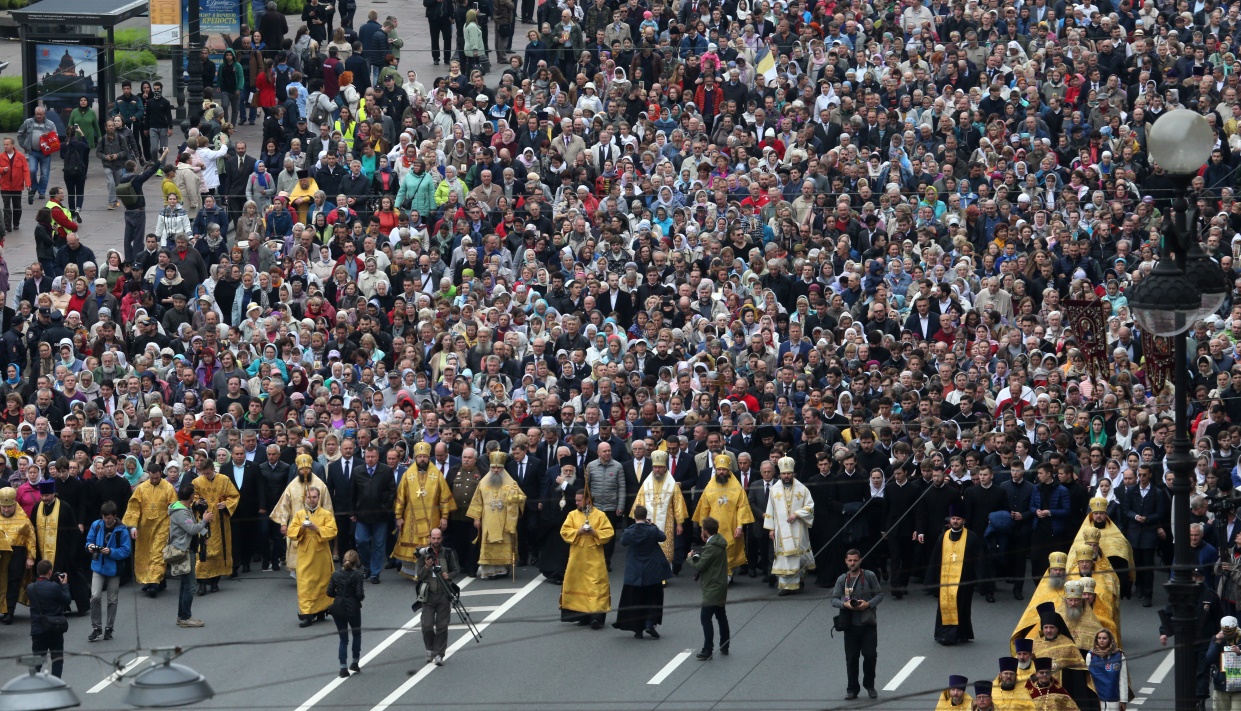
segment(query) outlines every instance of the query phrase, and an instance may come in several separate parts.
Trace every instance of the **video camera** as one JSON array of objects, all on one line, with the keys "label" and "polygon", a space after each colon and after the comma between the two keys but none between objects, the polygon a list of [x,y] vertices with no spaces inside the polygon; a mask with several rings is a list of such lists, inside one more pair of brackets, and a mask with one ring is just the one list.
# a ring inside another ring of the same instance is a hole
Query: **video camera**
[{"label": "video camera", "polygon": [[1233,486],[1230,472],[1225,470],[1220,472],[1217,478],[1217,492],[1208,498],[1207,503],[1208,511],[1218,517],[1236,512],[1241,503],[1241,494]]},{"label": "video camera", "polygon": [[425,561],[430,561],[430,566],[433,572],[438,575],[441,571],[441,566],[439,560],[439,552],[431,546],[425,546],[417,550],[417,555]]}]

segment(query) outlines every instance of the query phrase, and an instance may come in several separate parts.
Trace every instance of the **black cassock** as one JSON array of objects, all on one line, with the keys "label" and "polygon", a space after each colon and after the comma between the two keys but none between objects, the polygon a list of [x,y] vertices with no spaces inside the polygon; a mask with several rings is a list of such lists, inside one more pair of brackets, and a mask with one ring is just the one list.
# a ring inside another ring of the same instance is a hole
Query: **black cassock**
[{"label": "black cassock", "polygon": [[957,625],[943,625],[941,607],[937,605],[935,629],[935,641],[946,646],[974,640],[971,615],[974,589],[978,574],[979,561],[984,551],[981,537],[970,533],[964,528],[959,532],[955,532],[950,529],[945,531],[936,542],[929,554],[928,565],[925,583],[929,586],[940,586],[941,566],[945,537],[949,537],[954,542],[960,540],[960,536],[966,536],[964,555],[956,597]]},{"label": "black cassock", "polygon": [[563,491],[553,487],[543,499],[543,507],[539,512],[539,535],[543,542],[539,553],[538,566],[540,571],[545,577],[559,582],[563,579],[567,566],[570,546],[560,535],[560,529],[571,512],[576,509],[575,493],[583,487],[576,477]]},{"label": "black cassock", "polygon": [[[56,552],[52,570],[56,573],[67,573],[71,595],[78,612],[84,614],[90,610],[90,591],[91,587],[89,563],[90,559],[84,548],[83,535],[78,529],[76,514],[72,506],[61,500],[56,532]],[[41,502],[36,505],[35,516],[30,517],[34,525],[38,520],[39,509],[48,509],[50,514],[50,506]],[[40,534],[36,524],[36,537]]]}]

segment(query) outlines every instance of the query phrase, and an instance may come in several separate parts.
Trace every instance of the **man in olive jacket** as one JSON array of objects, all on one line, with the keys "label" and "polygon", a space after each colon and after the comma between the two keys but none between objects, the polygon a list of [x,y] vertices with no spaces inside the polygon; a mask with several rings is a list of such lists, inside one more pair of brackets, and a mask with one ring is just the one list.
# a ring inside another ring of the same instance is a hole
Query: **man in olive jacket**
[{"label": "man in olive jacket", "polygon": [[718,620],[720,631],[720,650],[723,655],[729,655],[730,634],[725,606],[726,602],[729,569],[727,555],[727,542],[719,533],[719,522],[712,517],[706,517],[701,524],[704,547],[689,558],[687,563],[697,571],[696,579],[700,582],[703,596],[700,617],[704,633],[704,646],[696,658],[701,661],[711,660],[713,649],[713,617]]}]

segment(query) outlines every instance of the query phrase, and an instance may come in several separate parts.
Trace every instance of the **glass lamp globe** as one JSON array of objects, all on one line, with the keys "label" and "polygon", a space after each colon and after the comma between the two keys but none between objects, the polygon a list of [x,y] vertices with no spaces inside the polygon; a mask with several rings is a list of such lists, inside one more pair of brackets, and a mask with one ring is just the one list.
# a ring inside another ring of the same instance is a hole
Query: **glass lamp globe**
[{"label": "glass lamp globe", "polygon": [[1187,175],[1197,172],[1207,161],[1215,144],[1216,134],[1205,117],[1188,109],[1177,109],[1164,113],[1147,132],[1148,155],[1168,173],[1174,175]]},{"label": "glass lamp globe", "polygon": [[1202,296],[1197,287],[1168,259],[1163,259],[1157,264],[1150,274],[1132,287],[1128,293],[1129,307],[1141,329],[1162,336],[1171,336],[1187,331],[1199,317],[1203,304]]}]

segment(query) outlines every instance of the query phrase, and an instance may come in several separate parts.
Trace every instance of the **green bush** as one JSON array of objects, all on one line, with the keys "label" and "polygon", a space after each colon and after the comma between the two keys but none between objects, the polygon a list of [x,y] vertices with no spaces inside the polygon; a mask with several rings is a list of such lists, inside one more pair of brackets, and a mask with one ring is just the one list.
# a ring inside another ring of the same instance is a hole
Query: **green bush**
[{"label": "green bush", "polygon": [[23,101],[23,79],[19,76],[4,76],[0,78],[0,100],[5,100],[20,103]]},{"label": "green bush", "polygon": [[0,10],[4,9],[8,9],[10,7],[10,3],[9,0],[0,0]]},{"label": "green bush", "polygon": [[8,7],[10,9],[19,9],[27,7],[30,4],[28,0],[9,0]]},{"label": "green bush", "polygon": [[150,41],[150,33],[148,28],[126,28],[115,31],[114,36],[116,50],[135,51],[148,50],[154,54],[157,59],[170,59],[172,47],[168,45],[151,46]]},{"label": "green bush", "polygon": [[24,115],[23,106],[20,101],[13,101],[6,99],[0,99],[0,131],[11,132],[18,130],[23,121]]},{"label": "green bush", "polygon": [[304,8],[305,3],[304,0],[277,0],[278,11],[286,15],[295,15],[300,16]]},{"label": "green bush", "polygon": [[152,69],[157,65],[157,59],[155,54],[148,50],[134,51],[127,51],[123,50],[115,52],[115,66],[117,77],[123,79],[127,78],[132,80],[141,77],[148,67]]}]

